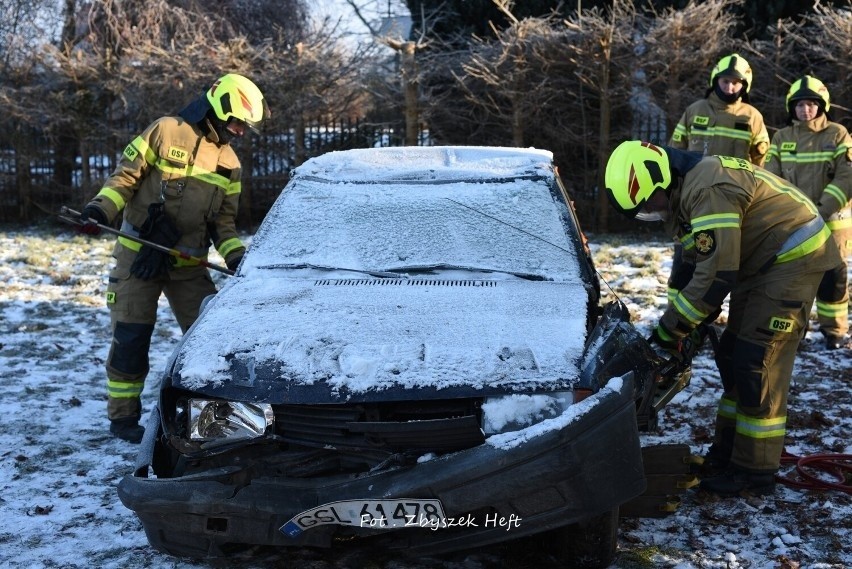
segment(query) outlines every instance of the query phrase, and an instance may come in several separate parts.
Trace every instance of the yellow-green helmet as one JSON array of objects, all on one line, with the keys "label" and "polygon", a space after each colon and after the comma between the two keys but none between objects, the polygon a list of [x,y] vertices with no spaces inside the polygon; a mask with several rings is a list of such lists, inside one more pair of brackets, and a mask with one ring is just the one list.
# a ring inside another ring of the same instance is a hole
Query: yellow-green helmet
[{"label": "yellow-green helmet", "polygon": [[806,75],[797,80],[791,85],[786,97],[786,106],[789,113],[794,114],[795,102],[801,100],[814,100],[822,107],[822,111],[827,113],[830,108],[830,98],[828,90],[824,84],[813,76]]},{"label": "yellow-green helmet", "polygon": [[611,154],[607,163],[605,175],[605,184],[609,199],[615,208],[622,213],[632,218],[637,214],[655,191],[668,188],[673,180],[668,156],[663,149],[648,142],[635,140],[622,142]]},{"label": "yellow-green helmet", "polygon": [[750,90],[752,82],[752,70],[746,59],[735,53],[724,57],[718,62],[711,72],[709,81],[710,87],[714,87],[718,78],[725,76],[734,77],[740,79],[743,83],[743,92],[747,94]]},{"label": "yellow-green helmet", "polygon": [[233,118],[241,121],[256,131],[264,119],[269,117],[269,110],[260,89],[250,80],[242,75],[232,73],[225,75],[218,79],[206,93],[206,97],[217,118],[224,123]]}]

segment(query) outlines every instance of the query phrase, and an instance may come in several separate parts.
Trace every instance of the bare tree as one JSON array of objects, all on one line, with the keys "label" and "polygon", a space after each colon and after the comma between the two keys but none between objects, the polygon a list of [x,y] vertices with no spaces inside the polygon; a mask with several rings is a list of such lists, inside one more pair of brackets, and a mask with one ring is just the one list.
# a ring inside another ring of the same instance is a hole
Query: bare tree
[{"label": "bare tree", "polygon": [[801,75],[811,71],[827,84],[832,98],[832,106],[835,110],[835,120],[845,122],[847,127],[852,128],[852,58],[852,4],[844,8],[828,6],[817,3],[812,13],[805,16],[809,32],[807,37],[797,35],[796,40],[809,53],[807,61],[811,64],[797,74]]},{"label": "bare tree", "polygon": [[[399,60],[398,69],[405,129],[405,144],[410,146],[417,145],[420,128],[419,80],[418,53],[428,45],[423,31],[417,40],[412,40],[406,35],[408,31],[390,23],[391,16],[390,7],[384,20],[371,20],[367,14],[371,11],[376,12],[376,0],[360,2],[353,0],[346,0],[356,17],[370,33],[375,40],[395,51]],[[400,11],[405,8],[399,3],[395,10]]]},{"label": "bare tree", "polygon": [[669,126],[668,135],[687,105],[704,96],[710,85],[710,72],[720,58],[733,50],[735,45],[731,38],[733,31],[739,22],[733,15],[733,8],[743,4],[743,0],[709,0],[702,2],[691,0],[681,11],[669,7],[654,17],[643,21],[646,27],[640,37],[637,79],[649,89],[654,96],[654,101],[664,112]]}]

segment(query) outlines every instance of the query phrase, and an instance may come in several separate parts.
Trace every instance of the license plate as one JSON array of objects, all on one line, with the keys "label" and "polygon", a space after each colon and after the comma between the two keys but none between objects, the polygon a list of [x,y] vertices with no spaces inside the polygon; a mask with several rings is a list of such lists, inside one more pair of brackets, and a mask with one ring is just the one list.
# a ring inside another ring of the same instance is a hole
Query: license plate
[{"label": "license plate", "polygon": [[447,524],[441,501],[429,499],[394,499],[392,500],[347,500],[328,503],[303,512],[295,516],[278,529],[286,535],[294,537],[311,528],[323,525],[336,525],[353,526],[374,529],[392,529],[408,527],[421,527],[436,528]]}]

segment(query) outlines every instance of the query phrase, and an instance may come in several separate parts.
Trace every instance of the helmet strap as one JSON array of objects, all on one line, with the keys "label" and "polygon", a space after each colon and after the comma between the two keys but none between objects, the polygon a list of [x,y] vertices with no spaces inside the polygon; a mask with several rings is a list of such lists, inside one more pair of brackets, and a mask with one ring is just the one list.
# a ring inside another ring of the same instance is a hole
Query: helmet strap
[{"label": "helmet strap", "polygon": [[210,110],[198,126],[204,131],[206,137],[212,142],[221,146],[229,144],[234,137],[227,130],[226,123],[218,119]]}]

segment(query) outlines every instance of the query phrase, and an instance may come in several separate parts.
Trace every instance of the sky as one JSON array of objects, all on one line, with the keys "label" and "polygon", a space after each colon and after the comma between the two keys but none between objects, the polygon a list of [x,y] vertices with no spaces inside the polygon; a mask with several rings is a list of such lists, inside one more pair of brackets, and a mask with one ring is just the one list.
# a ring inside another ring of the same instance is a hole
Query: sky
[{"label": "sky", "polygon": [[[370,31],[355,14],[351,6],[344,0],[312,0],[312,15],[320,22],[325,16],[334,21],[339,19],[345,36],[354,41],[370,41]],[[408,16],[407,8],[402,0],[359,0],[358,5],[362,7],[362,13],[377,30],[382,18],[391,15],[396,16],[400,15]]]},{"label": "sky", "polygon": [[[109,436],[103,366],[109,346],[109,320],[103,297],[113,238],[80,236],[64,225],[45,224],[31,227],[0,227],[0,520],[0,569],[53,567],[178,568],[211,567],[210,563],[172,558],[151,549],[137,518],[118,501],[115,485],[130,472],[138,447]],[[613,568],[837,569],[852,566],[852,493],[804,490],[781,484],[773,496],[762,498],[714,498],[689,490],[680,496],[681,504],[674,514],[659,518],[622,518],[617,555]],[[791,389],[787,450],[794,454],[852,453],[852,350],[824,352],[819,334],[812,327],[800,349]],[[647,335],[665,306],[665,285],[671,249],[665,239],[589,235],[596,266],[609,286],[604,286],[606,300],[617,296],[630,307],[636,327]],[[708,347],[694,359],[692,381],[661,414],[658,429],[642,435],[643,445],[687,443],[696,455],[707,451],[720,389],[719,378]],[[400,560],[384,552],[365,552],[358,562],[344,552],[300,551],[286,553],[251,551],[228,564],[233,567],[292,566],[338,569],[369,564],[382,569],[467,569],[500,567],[502,555],[491,549],[443,559]],[[155,402],[157,377],[181,336],[163,299],[152,344],[151,373],[143,393],[144,421]],[[531,551],[537,569],[558,567]],[[214,272],[214,280],[223,288],[230,278]],[[223,263],[211,253],[211,262]]]}]

